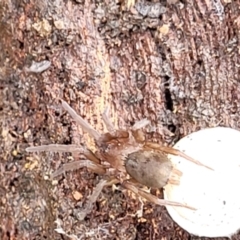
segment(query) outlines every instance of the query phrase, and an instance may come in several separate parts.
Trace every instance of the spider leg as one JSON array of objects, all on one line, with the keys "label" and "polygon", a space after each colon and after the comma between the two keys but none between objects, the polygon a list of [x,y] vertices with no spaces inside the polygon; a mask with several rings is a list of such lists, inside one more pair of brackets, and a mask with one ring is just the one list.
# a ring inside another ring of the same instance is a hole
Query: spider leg
[{"label": "spider leg", "polygon": [[80,161],[75,161],[68,163],[63,164],[62,167],[61,167],[52,174],[51,177],[54,178],[62,174],[63,174],[68,171],[71,171],[79,169],[85,167],[91,170],[96,173],[101,174],[105,174],[106,170],[105,168],[104,168],[99,164],[93,162],[89,160],[78,160]]},{"label": "spider leg", "polygon": [[84,130],[88,133],[96,140],[98,140],[100,137],[100,133],[95,130],[91,125],[80,116],[78,115],[74,109],[72,109],[68,103],[63,100],[61,100],[62,102],[62,106],[72,117],[82,128]]},{"label": "spider leg", "polygon": [[51,152],[65,152],[80,153],[84,155],[88,160],[76,161],[69,163],[64,164],[63,167],[62,167],[53,174],[53,178],[67,171],[72,170],[78,169],[84,167],[86,167],[92,170],[97,173],[103,174],[105,173],[105,169],[100,165],[100,161],[90,150],[82,148],[76,145],[72,145],[52,144],[48,144],[50,145],[45,145],[30,147],[26,148],[27,153],[28,152],[44,152],[42,151]]},{"label": "spider leg", "polygon": [[145,127],[146,126],[151,122],[149,120],[145,118],[146,119],[143,119],[139,121],[138,121],[132,126],[132,130],[135,131]]},{"label": "spider leg", "polygon": [[83,154],[86,158],[98,164],[100,163],[100,160],[89,150],[83,148],[76,145],[72,145],[56,144],[51,144],[47,145],[35,146],[26,148],[26,151],[29,152],[44,152],[42,151],[49,152],[64,152],[79,153]]},{"label": "spider leg", "polygon": [[105,180],[101,180],[97,185],[90,196],[89,196],[88,200],[84,209],[79,212],[78,216],[78,220],[79,220],[83,221],[87,214],[91,213],[93,206],[93,205],[97,200],[97,199],[102,191],[102,190],[106,185],[107,181]]},{"label": "spider leg", "polygon": [[133,184],[128,181],[125,181],[122,183],[124,187],[130,190],[136,194],[139,195],[144,198],[150,202],[151,202],[158,205],[164,206],[168,206],[168,205],[172,206],[183,207],[193,210],[197,210],[196,209],[192,207],[185,204],[180,203],[166,200],[162,199],[160,199],[157,197],[140,189]]},{"label": "spider leg", "polygon": [[46,145],[34,146],[26,148],[26,151],[29,152],[44,152],[42,151],[51,152],[81,152],[81,154],[84,150],[80,147],[76,145],[72,145],[56,144],[48,144],[50,145]]},{"label": "spider leg", "polygon": [[107,129],[110,133],[114,133],[115,131],[115,130],[114,126],[110,120],[109,115],[109,107],[106,107],[102,115],[103,120],[105,125],[107,128]]},{"label": "spider leg", "polygon": [[144,145],[148,148],[152,148],[166,153],[170,153],[170,154],[182,157],[189,161],[190,161],[200,166],[206,167],[207,168],[211,170],[213,170],[212,168],[206,165],[205,165],[198,161],[192,158],[179,150],[169,147],[158,145],[160,144],[149,142],[148,142]]},{"label": "spider leg", "polygon": [[86,158],[97,164],[100,164],[101,162],[95,155],[93,152],[87,149],[84,149],[82,153]]},{"label": "spider leg", "polygon": [[96,186],[92,193],[88,198],[87,202],[84,209],[79,212],[78,217],[79,220],[84,220],[87,214],[91,213],[93,206],[93,205],[97,200],[97,199],[105,186],[110,186],[119,182],[119,180],[115,178],[107,181],[105,180],[101,180]]}]

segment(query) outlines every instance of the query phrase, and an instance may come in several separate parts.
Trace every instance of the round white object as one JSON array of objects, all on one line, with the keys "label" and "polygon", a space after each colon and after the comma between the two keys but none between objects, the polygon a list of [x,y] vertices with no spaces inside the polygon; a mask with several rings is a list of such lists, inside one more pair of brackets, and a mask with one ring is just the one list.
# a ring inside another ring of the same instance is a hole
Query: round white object
[{"label": "round white object", "polygon": [[208,169],[197,165],[181,157],[170,155],[168,156],[175,167],[183,173],[180,179],[180,185],[169,185],[165,186],[164,195],[164,199],[187,204],[198,210],[192,210],[182,207],[178,207],[166,206],[170,215],[177,224],[190,233],[202,237],[229,237],[235,233],[240,229],[240,132],[234,129],[219,127],[201,130],[191,134],[181,140],[173,147],[180,150],[193,158],[214,169],[214,171]]}]

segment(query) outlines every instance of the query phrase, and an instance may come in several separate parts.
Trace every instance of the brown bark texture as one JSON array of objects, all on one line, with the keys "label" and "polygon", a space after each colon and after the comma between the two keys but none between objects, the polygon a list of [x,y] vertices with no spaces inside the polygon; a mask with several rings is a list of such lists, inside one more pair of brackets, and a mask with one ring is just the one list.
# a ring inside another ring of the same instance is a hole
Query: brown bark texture
[{"label": "brown bark texture", "polygon": [[[116,127],[125,128],[146,117],[152,123],[144,129],[148,140],[170,146],[182,137],[200,129],[216,126],[224,126],[240,129],[240,91],[239,73],[240,61],[239,55],[240,27],[240,1],[228,0],[165,0],[161,1],[129,0],[67,0],[63,1],[9,0],[0,2],[0,147],[0,239],[130,239],[208,239],[191,236],[172,221],[165,208],[143,201],[143,214],[139,214],[142,205],[139,198],[119,185],[104,188],[92,210],[83,221],[79,221],[78,216],[97,184],[104,177],[90,172],[86,169],[70,172],[53,180],[49,178],[50,174],[64,163],[76,160],[80,157],[63,153],[26,153],[25,148],[29,146],[54,143],[83,145],[94,151],[93,141],[84,133],[61,107],[59,103],[60,98],[66,101],[98,131],[106,131],[100,115],[108,105],[111,119]],[[152,194],[162,197],[161,191],[152,190]],[[235,234],[232,239],[240,239],[240,234]]]}]

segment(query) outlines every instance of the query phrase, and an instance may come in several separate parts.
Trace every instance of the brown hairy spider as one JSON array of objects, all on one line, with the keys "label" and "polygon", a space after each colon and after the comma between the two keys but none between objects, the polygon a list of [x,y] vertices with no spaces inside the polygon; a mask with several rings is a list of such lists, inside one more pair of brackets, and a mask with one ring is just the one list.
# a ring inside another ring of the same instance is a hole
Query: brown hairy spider
[{"label": "brown hairy spider", "polygon": [[75,112],[66,102],[62,100],[62,106],[73,118],[90,136],[94,138],[96,146],[99,149],[94,153],[80,146],[72,145],[64,145],[54,144],[32,147],[28,147],[25,151],[32,152],[40,151],[63,152],[76,152],[85,156],[88,160],[80,160],[65,164],[59,169],[53,173],[52,177],[55,177],[67,171],[86,167],[99,174],[105,174],[109,177],[108,181],[102,181],[96,188],[91,200],[90,205],[94,202],[104,186],[111,184],[121,183],[125,188],[130,190],[151,202],[160,205],[168,205],[184,207],[195,209],[190,206],[180,203],[160,199],[153,195],[139,188],[140,184],[148,187],[161,189],[167,184],[178,184],[182,174],[179,170],[175,169],[170,161],[167,157],[166,153],[180,156],[194,163],[204,167],[208,167],[193,159],[182,152],[173,148],[159,145],[159,144],[146,141],[143,133],[141,129],[150,123],[148,120],[144,119],[136,123],[128,130],[116,130],[108,117],[107,110],[105,110],[102,117],[108,131],[109,132],[101,134],[94,129],[91,125]]}]

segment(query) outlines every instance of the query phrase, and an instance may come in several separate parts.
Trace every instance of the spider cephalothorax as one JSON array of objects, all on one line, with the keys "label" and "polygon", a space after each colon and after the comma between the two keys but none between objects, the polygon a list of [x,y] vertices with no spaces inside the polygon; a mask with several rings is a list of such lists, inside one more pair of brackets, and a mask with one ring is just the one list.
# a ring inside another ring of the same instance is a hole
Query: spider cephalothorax
[{"label": "spider cephalothorax", "polygon": [[[65,101],[62,101],[62,106],[73,118],[81,126],[84,131],[88,132],[90,136],[94,138],[96,146],[98,150],[94,153],[87,149],[74,145],[65,145],[53,144],[27,148],[26,150],[30,152],[39,151],[74,152],[79,152],[87,158],[86,160],[81,160],[65,164],[53,174],[53,178],[69,170],[78,169],[82,167],[86,167],[99,174],[108,174],[109,178],[109,182],[114,183],[120,182],[126,188],[150,201],[160,205],[171,205],[192,208],[181,203],[172,202],[160,199],[153,195],[140,189],[138,185],[144,185],[148,187],[161,188],[167,184],[179,184],[179,180],[182,174],[179,170],[175,169],[171,162],[167,157],[166,153],[178,155],[194,163],[204,167],[208,167],[195,160],[178,150],[151,142],[147,142],[141,129],[150,123],[146,118],[136,123],[129,130],[115,130],[107,115],[107,110],[103,114],[103,120],[109,132],[101,134],[97,131],[71,108]],[[109,174],[111,169],[114,174]]]}]

